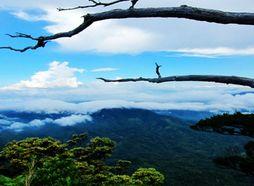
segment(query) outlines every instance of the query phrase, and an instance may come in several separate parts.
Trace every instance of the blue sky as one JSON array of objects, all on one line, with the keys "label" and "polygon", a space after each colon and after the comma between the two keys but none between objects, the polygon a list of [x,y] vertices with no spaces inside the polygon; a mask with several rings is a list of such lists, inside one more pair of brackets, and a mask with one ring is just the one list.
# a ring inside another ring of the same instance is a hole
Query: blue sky
[{"label": "blue sky", "polygon": [[[25,53],[21,53],[5,50],[0,50],[0,85],[5,86],[8,84],[16,82],[22,79],[26,79],[39,70],[46,70],[49,63],[54,60],[61,61],[68,61],[71,65],[79,68],[83,68],[89,71],[93,69],[109,67],[118,69],[117,71],[105,73],[86,73],[80,77],[83,81],[91,81],[97,77],[103,76],[112,78],[119,77],[154,76],[154,63],[157,62],[162,65],[163,65],[162,72],[164,76],[172,75],[193,74],[205,74],[236,75],[250,77],[254,77],[254,59],[253,55],[206,56],[192,56],[186,55],[180,52],[168,51],[145,51],[138,53],[128,54],[115,54],[100,52],[94,52],[88,51],[84,52],[76,51],[62,51],[58,49],[58,44],[51,42],[46,48],[35,51],[30,51]],[[14,40],[3,34],[19,32],[28,33],[33,35],[48,34],[43,28],[51,23],[44,21],[29,21],[23,20],[13,15],[13,10],[2,10],[0,13],[0,22],[5,24],[5,26],[1,28],[0,33],[2,35],[1,40],[2,45],[11,45],[21,47],[31,43],[30,42],[22,39]]]},{"label": "blue sky", "polygon": [[[161,72],[163,76],[193,74],[235,75],[254,78],[254,27],[250,26],[228,25],[222,25],[175,19],[167,20],[153,19],[151,20],[124,20],[108,21],[96,24],[76,37],[49,43],[46,48],[21,53],[5,50],[0,50],[0,85],[3,89],[0,93],[0,100],[6,105],[12,100],[19,99],[15,104],[27,96],[48,100],[77,102],[82,101],[110,100],[117,105],[121,105],[119,101],[125,105],[133,105],[125,102],[143,102],[143,107],[150,102],[154,104],[165,102],[170,106],[164,108],[180,108],[171,104],[187,103],[181,107],[191,109],[190,103],[204,105],[193,106],[193,109],[219,109],[219,103],[223,96],[228,96],[228,102],[224,103],[227,107],[221,109],[230,110],[247,108],[252,110],[254,103],[247,103],[252,95],[243,95],[243,97],[232,97],[231,94],[250,90],[245,87],[220,85],[211,83],[191,83],[187,84],[181,83],[176,83],[161,85],[142,85],[125,84],[130,90],[118,93],[123,95],[109,94],[112,90],[116,91],[124,85],[112,88],[114,86],[96,82],[97,77],[113,78],[126,77],[155,77],[155,62],[163,65]],[[60,2],[56,0],[48,1],[39,0],[36,4],[33,0],[21,1],[14,0],[10,1],[2,0],[0,4],[0,22],[3,26],[0,30],[0,42],[2,46],[14,46],[19,48],[31,44],[30,40],[18,39],[12,39],[3,34],[19,32],[26,33],[36,36],[46,35],[71,29],[80,24],[80,15],[85,14],[80,11],[75,11],[60,13],[55,10],[59,6],[70,6],[70,2],[64,0]],[[248,0],[244,1],[217,1],[211,2],[207,0],[200,2],[188,0],[179,2],[166,0],[157,6],[176,6],[180,3],[208,8],[218,8],[233,11],[253,11],[254,3]],[[49,65],[56,61],[58,66],[64,62],[69,62],[62,67],[65,71],[62,76],[58,76],[56,71],[52,74]],[[197,88],[196,92],[181,94],[182,99],[171,95],[188,90],[182,87],[186,86],[190,89]],[[148,0],[141,0],[140,7],[152,6],[154,1]],[[91,96],[97,88],[100,91],[104,91],[105,96]],[[153,92],[159,92],[165,99],[159,100],[153,96]],[[70,95],[62,95],[61,91],[71,95],[76,99],[70,99]],[[39,75],[50,76],[47,80]],[[21,90],[12,90],[13,86]],[[62,83],[66,80],[70,84]],[[43,91],[36,90],[43,87]],[[202,94],[211,95],[210,98]],[[76,4],[83,2],[77,0]],[[234,99],[233,104],[228,104]],[[101,11],[99,9],[89,11]],[[84,70],[82,74],[79,69]],[[37,75],[33,81],[34,74]],[[193,95],[200,95],[199,98]],[[70,85],[73,81],[74,86]]]}]

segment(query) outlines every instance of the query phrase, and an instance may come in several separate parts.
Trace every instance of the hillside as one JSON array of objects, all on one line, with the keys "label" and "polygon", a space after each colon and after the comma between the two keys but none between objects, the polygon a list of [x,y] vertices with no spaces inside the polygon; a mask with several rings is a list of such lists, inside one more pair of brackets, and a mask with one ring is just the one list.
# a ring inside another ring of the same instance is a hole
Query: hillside
[{"label": "hillside", "polygon": [[[6,142],[12,139],[20,139],[29,136],[51,136],[63,140],[68,139],[72,133],[77,133],[86,132],[91,136],[104,136],[109,137],[117,142],[117,146],[116,150],[113,154],[112,160],[117,159],[127,159],[133,162],[133,169],[137,167],[155,167],[167,177],[167,185],[209,185],[213,186],[218,185],[251,185],[250,178],[238,172],[219,168],[214,166],[212,159],[217,156],[224,154],[227,147],[238,146],[241,148],[248,140],[248,138],[242,137],[234,137],[208,133],[198,132],[189,128],[189,123],[171,116],[163,116],[150,111],[137,109],[107,109],[91,114],[93,120],[85,123],[81,123],[73,126],[63,127],[50,123],[40,127],[31,129],[18,133],[11,131],[3,130],[0,135],[2,145]],[[51,115],[45,114],[41,114],[6,112],[5,115],[18,118],[24,122],[28,122],[33,119],[58,118],[68,115],[68,113]]]}]

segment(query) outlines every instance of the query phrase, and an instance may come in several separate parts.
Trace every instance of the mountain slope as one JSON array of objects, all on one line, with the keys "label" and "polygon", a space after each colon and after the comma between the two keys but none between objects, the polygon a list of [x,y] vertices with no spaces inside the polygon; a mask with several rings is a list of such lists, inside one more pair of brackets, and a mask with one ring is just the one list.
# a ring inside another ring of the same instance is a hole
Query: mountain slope
[{"label": "mountain slope", "polygon": [[[112,159],[127,159],[133,162],[133,169],[137,167],[154,167],[165,174],[167,178],[167,185],[193,185],[198,186],[209,185],[213,186],[230,185],[251,185],[250,178],[238,172],[215,167],[212,161],[213,158],[224,153],[224,149],[230,146],[237,146],[242,147],[249,139],[242,137],[236,137],[224,136],[216,134],[204,133],[191,130],[188,122],[172,117],[160,115],[150,111],[137,109],[106,109],[90,115],[94,119],[90,122],[82,123],[74,126],[64,127],[49,123],[42,127],[33,129],[18,133],[7,131],[0,133],[0,138],[6,141],[15,138],[23,138],[27,136],[52,136],[64,140],[68,139],[72,133],[88,132],[89,136],[104,136],[109,137],[117,142],[117,147]],[[35,115],[33,116],[30,112],[29,119],[33,118],[47,118],[47,115],[43,116]],[[55,115],[52,117],[57,118],[67,114]],[[27,116],[23,114],[25,120]]]}]

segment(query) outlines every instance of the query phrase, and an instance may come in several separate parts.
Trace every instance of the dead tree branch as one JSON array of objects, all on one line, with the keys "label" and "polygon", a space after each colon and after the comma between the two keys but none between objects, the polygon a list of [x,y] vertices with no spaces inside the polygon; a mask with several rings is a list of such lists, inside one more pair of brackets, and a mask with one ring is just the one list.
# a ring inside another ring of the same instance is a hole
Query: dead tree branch
[{"label": "dead tree branch", "polygon": [[136,4],[139,0],[131,0],[132,5],[131,5],[130,9],[133,9]]},{"label": "dead tree branch", "polygon": [[8,36],[12,38],[25,38],[33,40],[37,40],[37,38],[35,38],[30,35],[22,33],[17,32],[16,35],[6,34]]},{"label": "dead tree branch", "polygon": [[155,63],[156,67],[156,73],[158,76],[158,78],[161,78],[160,69],[162,66],[157,64],[158,63]]},{"label": "dead tree branch", "polygon": [[[38,42],[34,46],[26,47],[23,49],[15,49],[11,47],[1,47],[0,49],[9,49],[22,52],[32,49],[33,50],[42,47],[46,45],[47,41],[55,40],[60,38],[71,37],[78,34],[86,29],[95,22],[100,21],[112,19],[142,18],[182,18],[200,21],[210,22],[222,24],[233,24],[250,25],[254,25],[254,13],[247,13],[225,12],[217,10],[207,9],[192,7],[184,5],[185,6],[176,7],[154,8],[144,8],[136,9],[136,8],[124,10],[123,9],[119,9],[98,13],[92,14],[88,14],[84,16],[84,20],[82,24],[72,30],[66,32],[62,32],[47,36],[34,37],[30,36],[32,40],[36,40]],[[25,37],[22,35],[17,35],[17,37]],[[24,38],[29,38],[28,36]]]},{"label": "dead tree branch", "polygon": [[43,38],[45,37],[40,37],[36,38],[30,35],[21,33],[16,33],[16,35],[6,34],[7,35],[12,38],[24,38],[34,40],[38,42],[33,46],[29,46],[21,49],[14,48],[10,46],[0,47],[0,49],[7,49],[18,52],[24,52],[28,50],[36,50],[36,49],[41,47],[45,47],[45,45],[50,41],[47,41]]},{"label": "dead tree branch", "polygon": [[225,76],[207,75],[188,75],[184,76],[173,76],[158,78],[142,78],[144,77],[136,78],[130,78],[113,80],[102,78],[96,78],[105,82],[138,82],[140,81],[154,83],[160,83],[176,81],[195,81],[212,82],[228,84],[232,84],[246,86],[253,88],[254,88],[254,79],[242,77],[234,76]]},{"label": "dead tree branch", "polygon": [[[74,10],[79,9],[94,8],[93,7],[101,6],[105,7],[120,3],[128,1],[132,1],[130,0],[118,0],[110,2],[107,3],[94,0],[87,0],[93,4],[90,5],[78,6],[70,8],[58,8],[58,12],[59,11]],[[131,6],[131,7],[133,6],[133,8],[136,3],[135,4]]]}]

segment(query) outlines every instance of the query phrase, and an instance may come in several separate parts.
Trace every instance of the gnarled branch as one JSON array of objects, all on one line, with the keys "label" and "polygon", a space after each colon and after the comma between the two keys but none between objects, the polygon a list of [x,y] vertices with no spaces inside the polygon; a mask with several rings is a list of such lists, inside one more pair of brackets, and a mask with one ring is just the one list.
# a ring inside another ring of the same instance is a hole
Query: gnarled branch
[{"label": "gnarled branch", "polygon": [[142,78],[144,77],[137,78],[133,78],[119,79],[113,80],[102,78],[96,78],[105,82],[137,82],[141,81],[153,83],[160,83],[176,81],[195,81],[212,82],[228,84],[233,84],[237,85],[248,86],[252,88],[254,88],[254,79],[242,77],[234,76],[228,76],[210,75],[188,75],[184,76],[172,76],[157,78]]},{"label": "gnarled branch", "polygon": [[[31,47],[27,47],[22,50],[17,50],[22,52],[31,49],[36,49],[42,47],[44,47],[47,42],[48,41],[66,37],[71,37],[78,34],[87,28],[93,23],[99,21],[113,19],[139,18],[182,18],[194,20],[199,21],[203,21],[216,23],[223,24],[233,24],[250,25],[254,25],[254,13],[247,13],[225,12],[217,10],[199,8],[182,5],[184,6],[176,7],[154,8],[142,8],[138,9],[134,8],[125,10],[119,9],[98,13],[92,14],[88,14],[84,16],[84,20],[82,24],[70,31],[66,32],[62,32],[55,34],[47,36],[42,36],[34,39],[38,41],[38,42],[35,46]],[[11,47],[1,47],[0,49],[14,49]]]}]

